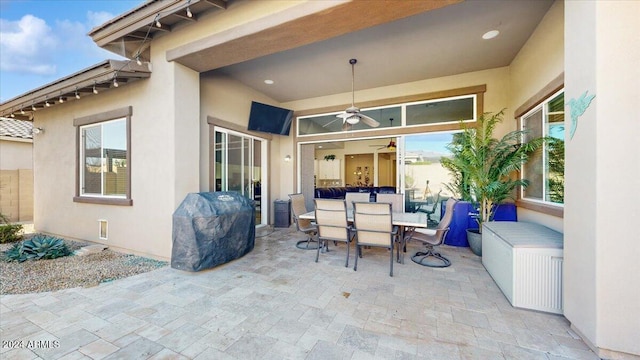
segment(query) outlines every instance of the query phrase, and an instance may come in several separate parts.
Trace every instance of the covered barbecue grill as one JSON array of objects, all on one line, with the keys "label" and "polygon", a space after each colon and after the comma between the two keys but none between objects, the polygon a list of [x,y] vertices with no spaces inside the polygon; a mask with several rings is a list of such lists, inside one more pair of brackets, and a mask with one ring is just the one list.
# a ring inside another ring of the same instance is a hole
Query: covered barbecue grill
[{"label": "covered barbecue grill", "polygon": [[215,267],[241,257],[248,253],[254,248],[255,240],[255,206],[253,201],[236,192],[205,192],[188,194],[173,215],[173,242],[171,262],[171,268],[188,271],[198,271]]}]

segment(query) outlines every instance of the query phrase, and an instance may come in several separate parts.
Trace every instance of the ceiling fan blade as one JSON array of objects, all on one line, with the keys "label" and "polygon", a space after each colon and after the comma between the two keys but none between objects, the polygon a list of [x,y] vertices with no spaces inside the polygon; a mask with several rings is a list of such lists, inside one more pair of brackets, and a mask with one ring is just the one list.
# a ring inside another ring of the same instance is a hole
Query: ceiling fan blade
[{"label": "ceiling fan blade", "polygon": [[337,118],[331,121],[326,124],[322,125],[323,129],[324,128],[330,125],[339,119]]},{"label": "ceiling fan blade", "polygon": [[374,119],[370,117],[360,113],[361,114],[358,114],[363,123],[371,127],[377,127],[381,124],[379,122]]},{"label": "ceiling fan blade", "polygon": [[342,113],[336,115],[336,117],[340,118],[345,119],[350,116],[353,115],[345,112]]}]

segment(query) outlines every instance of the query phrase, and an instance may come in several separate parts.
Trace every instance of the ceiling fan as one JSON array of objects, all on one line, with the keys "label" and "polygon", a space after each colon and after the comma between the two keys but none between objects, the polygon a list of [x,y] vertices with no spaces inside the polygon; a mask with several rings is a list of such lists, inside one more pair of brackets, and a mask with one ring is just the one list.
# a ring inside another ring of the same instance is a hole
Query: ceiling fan
[{"label": "ceiling fan", "polygon": [[[372,146],[376,146],[380,147],[375,150],[378,150],[387,149],[393,151],[395,151],[397,147],[395,142],[393,138],[391,138],[389,143],[386,145],[369,145]],[[393,118],[390,118],[389,121],[390,124],[389,127],[392,127]]]},{"label": "ceiling fan", "polygon": [[369,145],[372,146],[376,146],[379,147],[375,150],[379,150],[386,149],[393,151],[396,150],[397,147],[395,141],[392,139],[390,139],[389,143],[386,145]]},{"label": "ceiling fan", "polygon": [[[349,62],[352,68],[352,102],[351,106],[347,108],[344,112],[337,115],[337,117],[342,119],[343,123],[342,130],[345,131],[350,130],[352,126],[360,122],[361,121],[365,124],[371,127],[377,127],[381,124],[374,119],[368,116],[361,113],[359,108],[355,106],[354,97],[354,66],[357,62],[357,59],[350,59]],[[331,122],[324,125],[324,127],[328,126]]]}]

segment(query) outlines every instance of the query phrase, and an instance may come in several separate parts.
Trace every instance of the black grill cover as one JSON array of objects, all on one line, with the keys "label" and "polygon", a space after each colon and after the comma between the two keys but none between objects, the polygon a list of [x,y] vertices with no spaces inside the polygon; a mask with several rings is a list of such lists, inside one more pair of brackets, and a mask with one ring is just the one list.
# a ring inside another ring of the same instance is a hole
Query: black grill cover
[{"label": "black grill cover", "polygon": [[171,268],[188,271],[198,271],[215,267],[241,257],[248,253],[254,248],[255,240],[255,206],[253,201],[236,192],[206,192],[188,194],[173,215],[173,242],[171,262]]}]

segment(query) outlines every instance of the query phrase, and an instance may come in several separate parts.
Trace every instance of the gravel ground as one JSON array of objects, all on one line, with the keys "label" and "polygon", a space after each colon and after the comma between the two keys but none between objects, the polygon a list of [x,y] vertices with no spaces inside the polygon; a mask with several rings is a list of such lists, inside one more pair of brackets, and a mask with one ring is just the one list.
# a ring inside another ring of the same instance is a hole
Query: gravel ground
[{"label": "gravel ground", "polygon": [[[85,256],[70,256],[49,260],[27,261],[20,263],[0,260],[0,294],[20,294],[51,291],[77,287],[87,287],[96,286],[101,283],[142,273],[157,269],[168,265],[167,263],[133,255],[118,253],[107,249],[102,252]],[[65,240],[69,248],[73,251],[89,244]],[[5,251],[14,244],[0,244],[0,251]]]}]

